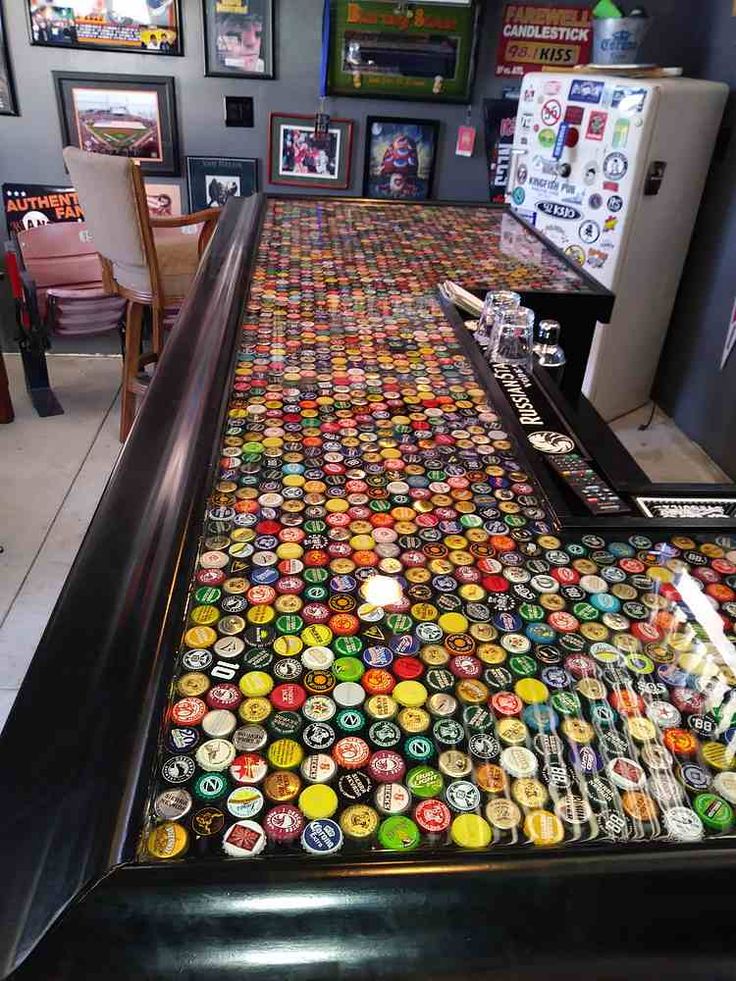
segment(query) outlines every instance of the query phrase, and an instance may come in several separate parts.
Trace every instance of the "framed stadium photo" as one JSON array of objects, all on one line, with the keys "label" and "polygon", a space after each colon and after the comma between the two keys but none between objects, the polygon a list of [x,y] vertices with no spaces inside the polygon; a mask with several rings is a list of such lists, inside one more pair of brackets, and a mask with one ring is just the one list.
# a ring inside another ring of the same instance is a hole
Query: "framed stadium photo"
[{"label": "framed stadium photo", "polygon": [[178,176],[179,167],[174,78],[169,76],[134,76],[111,74],[95,74],[57,71],[52,73],[55,80],[63,144],[76,146],[91,152],[130,158],[141,165],[144,174],[152,176]]},{"label": "framed stadium photo", "polygon": [[274,19],[273,0],[203,0],[203,13],[205,56],[205,75],[214,76],[271,79],[275,78],[274,63]]},{"label": "framed stadium photo", "polygon": [[22,0],[26,8],[32,44],[53,47],[165,55],[183,55],[180,0],[59,0],[55,3],[44,0]]},{"label": "framed stadium photo", "polygon": [[224,207],[230,197],[248,197],[258,191],[258,161],[254,158],[228,158],[187,156],[186,160],[189,194],[190,213],[205,209]]},{"label": "framed stadium photo", "polygon": [[331,118],[325,136],[315,135],[315,116],[272,113],[270,119],[269,164],[269,179],[271,183],[323,189],[348,189],[350,182],[351,161],[354,124],[352,120]]},{"label": "framed stadium photo", "polygon": [[440,121],[415,118],[385,117],[368,116],[367,121],[364,184],[364,197],[371,198],[405,200],[425,200],[431,197]]}]

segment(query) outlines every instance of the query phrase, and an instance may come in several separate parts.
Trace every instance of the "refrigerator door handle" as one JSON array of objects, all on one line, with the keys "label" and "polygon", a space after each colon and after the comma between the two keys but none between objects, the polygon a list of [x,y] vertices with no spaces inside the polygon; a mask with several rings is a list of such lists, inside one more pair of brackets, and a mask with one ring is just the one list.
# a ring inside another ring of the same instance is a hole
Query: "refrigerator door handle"
[{"label": "refrigerator door handle", "polygon": [[665,161],[651,161],[646,173],[643,191],[643,196],[656,196],[659,192],[663,182],[667,164]]}]

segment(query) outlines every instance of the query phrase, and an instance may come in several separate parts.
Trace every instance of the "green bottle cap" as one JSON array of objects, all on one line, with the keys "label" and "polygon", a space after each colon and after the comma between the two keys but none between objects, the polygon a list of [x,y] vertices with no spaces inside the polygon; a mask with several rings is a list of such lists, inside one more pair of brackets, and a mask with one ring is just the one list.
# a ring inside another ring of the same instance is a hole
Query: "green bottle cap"
[{"label": "green bottle cap", "polygon": [[732,825],[734,818],[734,812],[732,808],[723,798],[711,793],[704,793],[696,796],[693,802],[694,809],[706,827],[711,830],[722,833],[727,831]]},{"label": "green bottle cap", "polygon": [[295,735],[299,733],[303,727],[304,721],[299,713],[286,710],[281,710],[270,716],[267,722],[267,725],[271,733],[279,737],[287,737]]},{"label": "green bottle cap", "polygon": [[200,799],[207,801],[212,801],[221,797],[230,789],[228,781],[222,773],[216,772],[206,772],[200,774],[195,781],[193,789],[195,795]]},{"label": "green bottle cap", "polygon": [[195,599],[198,604],[212,604],[217,603],[221,596],[221,591],[218,587],[203,586],[195,591]]},{"label": "green bottle cap", "polygon": [[425,736],[421,735],[413,735],[405,740],[404,745],[404,753],[406,760],[410,762],[425,763],[432,759],[435,754],[435,748],[433,742]]},{"label": "green bottle cap", "polygon": [[480,705],[468,705],[463,710],[463,725],[471,732],[475,733],[492,731],[494,727],[494,718],[490,711],[484,706]]},{"label": "green bottle cap", "polygon": [[536,659],[526,654],[511,656],[508,663],[510,670],[516,675],[520,677],[529,677],[535,675],[537,671],[537,664]]},{"label": "green bottle cap", "polygon": [[312,567],[304,570],[302,575],[305,581],[311,584],[320,584],[325,582],[329,577],[329,571],[320,567]]},{"label": "green bottle cap", "polygon": [[567,717],[572,716],[581,716],[581,703],[576,693],[567,691],[560,691],[554,693],[551,697],[551,703],[553,707],[559,714]]},{"label": "green bottle cap", "polygon": [[406,784],[414,796],[423,799],[439,797],[442,792],[444,784],[442,774],[426,764],[422,764],[411,769],[408,773],[406,779]]},{"label": "green bottle cap", "polygon": [[363,640],[358,636],[336,636],[333,641],[333,645],[334,649],[339,655],[347,657],[358,657],[362,652],[364,645]]},{"label": "green bottle cap", "polygon": [[358,709],[353,707],[348,707],[339,711],[335,717],[335,725],[342,731],[346,733],[353,733],[361,731],[366,726],[366,717],[364,713]]},{"label": "green bottle cap", "polygon": [[412,819],[404,815],[394,815],[381,822],[378,831],[378,841],[382,847],[394,851],[408,851],[414,849],[419,845],[421,836],[418,827]]},{"label": "green bottle cap", "polygon": [[391,749],[398,745],[401,739],[401,731],[395,723],[389,720],[380,720],[373,723],[369,730],[369,740],[377,747],[383,749]]},{"label": "green bottle cap", "polygon": [[301,616],[294,614],[282,614],[275,620],[275,626],[278,633],[283,634],[299,634],[304,628],[304,621]]},{"label": "green bottle cap", "polygon": [[329,591],[324,585],[315,584],[307,587],[304,592],[303,595],[306,600],[318,602],[327,599]]}]

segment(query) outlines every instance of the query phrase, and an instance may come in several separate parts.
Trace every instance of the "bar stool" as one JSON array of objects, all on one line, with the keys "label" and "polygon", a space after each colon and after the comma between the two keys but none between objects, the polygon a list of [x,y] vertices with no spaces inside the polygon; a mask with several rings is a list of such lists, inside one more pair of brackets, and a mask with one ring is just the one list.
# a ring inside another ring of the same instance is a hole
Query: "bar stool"
[{"label": "bar stool", "polygon": [[[212,208],[187,216],[151,217],[148,212],[144,182],[140,168],[130,159],[85,152],[75,147],[65,147],[63,154],[102,263],[103,283],[108,291],[127,299],[125,355],[124,359],[120,434],[121,442],[126,438],[135,416],[136,406],[147,387],[146,366],[156,362],[162,351],[166,315],[181,306],[197,270],[200,256],[213,232],[221,210]],[[144,308],[152,310],[152,351],[141,354]]]}]

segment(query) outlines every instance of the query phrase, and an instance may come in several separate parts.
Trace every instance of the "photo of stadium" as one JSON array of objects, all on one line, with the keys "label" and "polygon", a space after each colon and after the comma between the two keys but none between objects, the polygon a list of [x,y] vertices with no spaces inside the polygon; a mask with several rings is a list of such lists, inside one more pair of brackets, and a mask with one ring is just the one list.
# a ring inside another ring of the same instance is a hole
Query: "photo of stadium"
[{"label": "photo of stadium", "polygon": [[157,93],[155,91],[74,87],[71,92],[79,146],[87,151],[126,157],[149,162],[159,162],[163,160],[162,142]]}]

